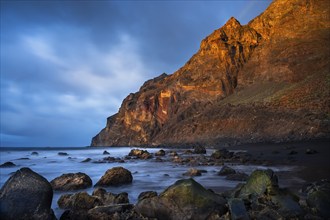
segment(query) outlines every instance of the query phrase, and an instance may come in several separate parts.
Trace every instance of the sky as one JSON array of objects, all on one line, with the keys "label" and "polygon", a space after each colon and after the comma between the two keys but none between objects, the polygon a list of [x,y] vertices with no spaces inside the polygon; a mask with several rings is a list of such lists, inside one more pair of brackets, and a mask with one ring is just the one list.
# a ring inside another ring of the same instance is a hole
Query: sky
[{"label": "sky", "polygon": [[137,92],[144,81],[164,73],[171,74],[186,63],[192,55],[198,51],[201,40],[223,25],[232,16],[245,24],[266,9],[271,1],[263,0],[195,1],[92,1],[74,0],[70,1],[14,0],[7,1],[1,0],[1,27],[0,38],[1,42],[0,83],[1,87],[0,114],[0,147],[62,147],[89,146],[92,139],[106,124],[106,118],[117,112],[123,99],[130,93]]}]

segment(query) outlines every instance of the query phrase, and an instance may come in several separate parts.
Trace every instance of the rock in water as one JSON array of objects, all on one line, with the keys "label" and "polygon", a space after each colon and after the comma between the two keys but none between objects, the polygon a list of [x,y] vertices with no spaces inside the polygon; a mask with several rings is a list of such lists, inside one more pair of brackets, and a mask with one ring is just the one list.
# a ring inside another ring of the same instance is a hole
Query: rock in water
[{"label": "rock in water", "polygon": [[22,168],[14,173],[7,181],[1,189],[0,192],[0,213],[1,219],[15,220],[20,219],[26,219],[47,220],[56,219],[51,209],[51,205],[53,196],[53,191],[51,186],[49,182],[43,177],[28,168]]},{"label": "rock in water", "polygon": [[272,194],[272,193],[277,191],[279,187],[278,186],[278,179],[274,172],[272,170],[268,169],[269,170],[256,170],[252,172],[248,179],[246,183],[243,187],[240,192],[240,197],[246,197],[252,194],[259,196],[266,194]]},{"label": "rock in water", "polygon": [[246,209],[244,203],[241,199],[235,198],[228,200],[228,204],[231,215],[231,219],[234,220],[246,220],[250,219]]},{"label": "rock in water", "polygon": [[158,196],[147,197],[143,199],[140,199],[136,206],[136,211],[144,216],[151,218],[164,219],[205,219],[211,216],[216,215],[222,216],[227,211],[226,202],[224,198],[206,189],[194,180],[192,179],[184,179],[178,181],[173,185],[168,188]]},{"label": "rock in water", "polygon": [[325,218],[328,219],[330,218],[330,181],[324,180],[326,181],[321,181],[311,184],[307,189],[307,204],[316,211],[318,215],[320,215]]},{"label": "rock in water", "polygon": [[218,175],[222,176],[226,176],[230,174],[234,174],[237,172],[232,168],[230,167],[225,165],[225,167],[224,165],[218,173]]},{"label": "rock in water", "polygon": [[195,146],[194,149],[193,153],[196,154],[206,154],[206,150],[205,147],[201,146]]},{"label": "rock in water", "polygon": [[123,184],[127,184],[131,183],[133,179],[132,175],[130,171],[122,167],[113,167],[113,168],[106,171],[106,172],[101,178],[95,185],[96,186],[118,186]]},{"label": "rock in water", "polygon": [[50,182],[51,185],[54,190],[64,191],[73,190],[84,189],[92,186],[92,181],[90,177],[87,174],[79,172],[80,173],[72,173],[64,174],[59,177],[57,177]]},{"label": "rock in water", "polygon": [[0,168],[5,168],[14,167],[17,165],[12,162],[6,162],[2,164],[1,163]]}]

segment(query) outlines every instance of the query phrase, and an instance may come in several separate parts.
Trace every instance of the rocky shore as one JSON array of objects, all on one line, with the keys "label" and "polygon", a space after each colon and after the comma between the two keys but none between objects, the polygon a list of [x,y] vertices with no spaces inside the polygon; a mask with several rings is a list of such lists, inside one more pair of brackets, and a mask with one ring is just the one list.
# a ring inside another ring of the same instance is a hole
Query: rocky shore
[{"label": "rocky shore", "polygon": [[[63,210],[60,219],[325,219],[330,218],[330,182],[321,176],[308,183],[295,188],[285,188],[280,185],[281,178],[286,178],[281,173],[277,173],[270,169],[256,169],[249,175],[238,171],[232,168],[231,164],[274,164],[279,157],[283,158],[281,163],[298,163],[311,157],[316,164],[329,154],[324,151],[325,145],[321,143],[315,143],[311,148],[307,148],[293,144],[279,148],[260,151],[257,145],[249,151],[230,151],[226,149],[213,149],[211,154],[205,154],[209,149],[198,146],[191,149],[169,150],[160,150],[154,153],[150,153],[143,149],[133,149],[124,158],[111,158],[111,151],[103,160],[95,161],[91,158],[87,163],[117,163],[112,168],[108,169],[100,179],[94,184],[94,191],[90,194],[82,190],[93,188],[93,184],[90,177],[84,173],[66,173],[49,182],[43,177],[29,168],[22,168],[18,170],[9,178],[0,191],[0,213],[1,219],[56,219],[51,206],[54,191],[60,191],[61,195],[57,202],[58,206]],[[134,175],[131,171],[117,165],[129,160],[140,161],[158,161],[160,167],[163,161],[170,161],[175,165],[191,167],[176,182],[161,192],[150,191],[146,185],[145,190],[141,191],[135,204],[130,203],[128,193],[124,192],[115,194],[107,190],[108,186],[120,187],[127,184],[135,185],[133,181]],[[215,192],[206,188],[198,182],[197,176],[202,176],[207,171],[197,168],[202,165],[212,166],[219,165],[223,168],[213,175],[222,175],[231,180],[238,181],[236,187],[222,192]],[[286,160],[283,155],[290,157]]]}]

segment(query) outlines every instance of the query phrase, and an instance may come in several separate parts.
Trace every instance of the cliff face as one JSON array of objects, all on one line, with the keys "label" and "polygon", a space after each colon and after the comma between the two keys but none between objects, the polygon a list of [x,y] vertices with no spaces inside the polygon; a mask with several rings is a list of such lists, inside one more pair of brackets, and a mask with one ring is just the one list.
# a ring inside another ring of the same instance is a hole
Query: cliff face
[{"label": "cliff face", "polygon": [[199,51],[181,68],[171,75],[163,74],[144,83],[138,92],[130,95],[123,101],[118,113],[108,118],[106,127],[92,139],[92,146],[122,146],[200,144],[212,145],[224,142],[251,142],[297,140],[330,136],[329,120],[330,110],[330,68],[329,61],[330,35],[329,2],[321,0],[277,0],[272,3],[266,11],[246,25],[242,25],[233,17],[221,28],[216,30],[202,41]]}]

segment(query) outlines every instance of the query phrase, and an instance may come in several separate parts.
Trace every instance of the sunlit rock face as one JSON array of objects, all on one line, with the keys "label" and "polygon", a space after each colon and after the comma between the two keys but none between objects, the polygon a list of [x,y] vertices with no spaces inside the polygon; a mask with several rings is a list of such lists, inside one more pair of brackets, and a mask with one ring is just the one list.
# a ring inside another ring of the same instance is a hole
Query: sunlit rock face
[{"label": "sunlit rock face", "polygon": [[328,116],[330,114],[329,43],[330,26],[328,1],[318,0],[279,0],[273,2],[267,10],[246,25],[242,25],[234,18],[230,18],[225,25],[204,39],[197,53],[181,68],[171,75],[163,74],[144,83],[138,92],[127,96],[124,100],[118,113],[108,118],[106,127],[92,139],[92,146],[122,146],[200,144],[212,145],[224,142],[240,142],[281,141],[328,137],[330,133],[330,127]]}]

